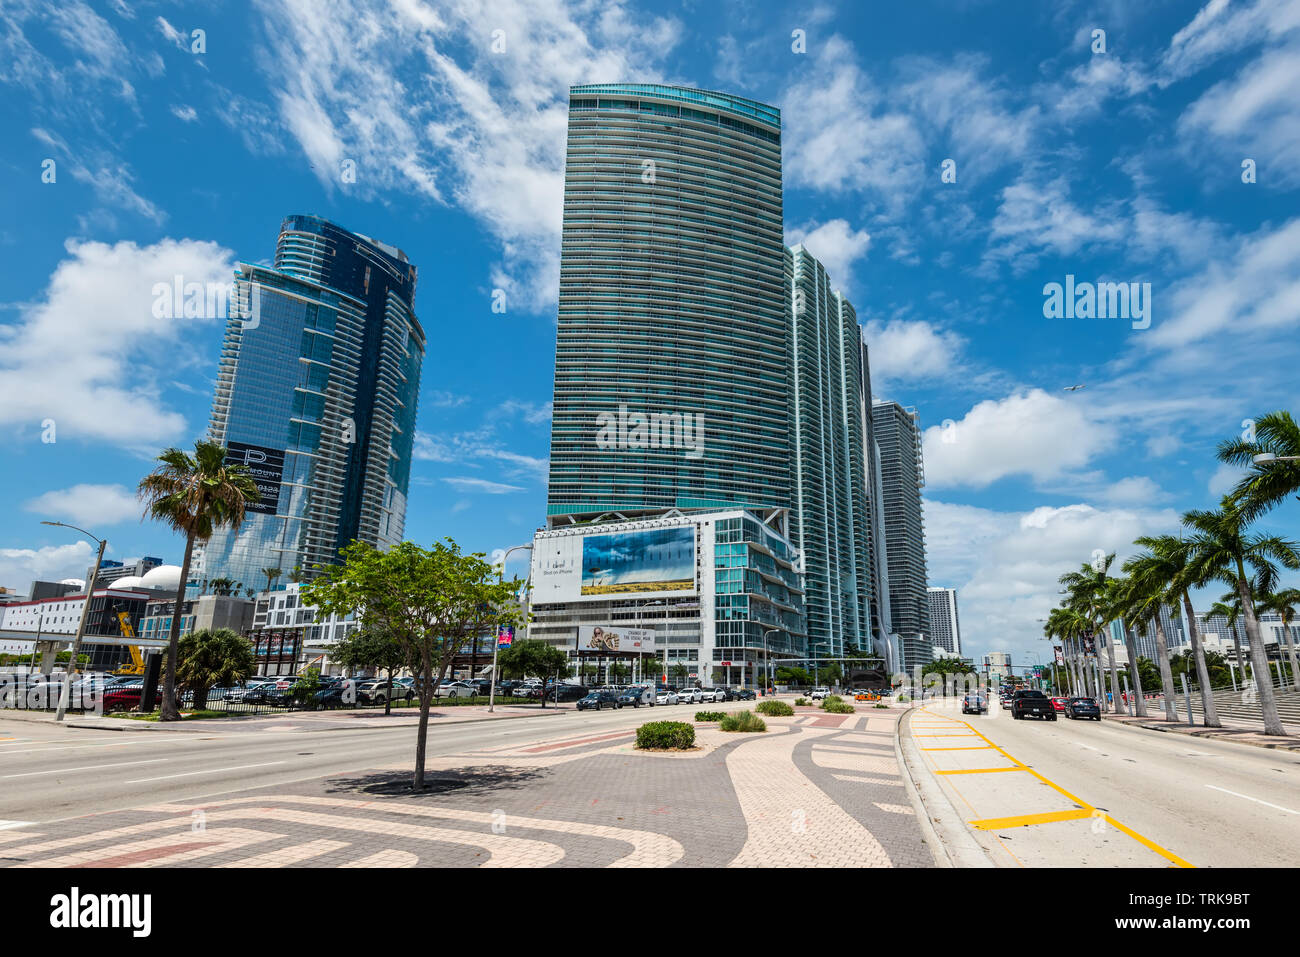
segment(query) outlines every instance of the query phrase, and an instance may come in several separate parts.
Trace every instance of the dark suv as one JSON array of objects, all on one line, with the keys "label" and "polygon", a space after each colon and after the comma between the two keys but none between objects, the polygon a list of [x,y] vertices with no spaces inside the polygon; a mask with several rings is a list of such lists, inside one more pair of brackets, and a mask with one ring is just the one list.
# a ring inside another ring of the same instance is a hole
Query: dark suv
[{"label": "dark suv", "polygon": [[1043,692],[1035,690],[1020,690],[1015,692],[1011,702],[1012,715],[1014,719],[1021,719],[1029,715],[1034,715],[1052,721],[1056,721],[1056,712],[1052,701]]},{"label": "dark suv", "polygon": [[1093,719],[1101,722],[1101,712],[1097,701],[1091,698],[1081,697],[1074,697],[1066,700],[1064,711],[1066,717],[1072,719]]}]

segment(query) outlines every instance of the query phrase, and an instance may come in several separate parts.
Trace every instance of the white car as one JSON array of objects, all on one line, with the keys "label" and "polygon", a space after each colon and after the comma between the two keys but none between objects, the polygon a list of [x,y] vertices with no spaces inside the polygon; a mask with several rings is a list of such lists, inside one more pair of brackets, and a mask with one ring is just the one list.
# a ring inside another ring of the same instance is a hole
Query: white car
[{"label": "white car", "polygon": [[676,692],[669,689],[661,689],[656,692],[656,705],[675,705],[679,703],[679,698]]},{"label": "white car", "polygon": [[826,687],[818,687],[811,691],[809,696],[811,700],[820,700],[826,698],[830,693],[830,689]]},{"label": "white car", "polygon": [[434,690],[434,697],[466,698],[473,697],[478,694],[477,687],[463,681],[444,682]]},{"label": "white car", "polygon": [[703,694],[700,688],[682,688],[677,691],[680,703],[695,704],[703,703]]},{"label": "white car", "polygon": [[715,688],[704,688],[699,690],[701,696],[699,700],[704,703],[714,703],[725,702],[727,699],[727,694],[724,690]]}]

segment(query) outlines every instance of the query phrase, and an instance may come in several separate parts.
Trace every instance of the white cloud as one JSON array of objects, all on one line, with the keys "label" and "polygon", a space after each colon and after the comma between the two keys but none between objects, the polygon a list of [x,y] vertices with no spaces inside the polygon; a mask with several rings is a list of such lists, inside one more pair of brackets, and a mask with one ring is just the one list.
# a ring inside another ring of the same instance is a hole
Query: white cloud
[{"label": "white cloud", "polygon": [[448,477],[443,479],[444,482],[460,492],[479,492],[489,494],[505,494],[524,491],[522,487],[471,477]]},{"label": "white cloud", "polygon": [[872,319],[865,324],[864,333],[868,346],[874,393],[883,394],[887,383],[920,379],[940,378],[951,374],[957,367],[964,340],[957,334],[943,329],[928,321],[896,319],[885,321]]},{"label": "white cloud", "polygon": [[1118,563],[1136,551],[1131,542],[1140,535],[1164,533],[1179,527],[1179,515],[1171,509],[1099,508],[1085,504],[1038,508],[1023,512],[1001,512],[977,507],[926,500],[925,515],[930,581],[957,588],[964,649],[971,655],[993,650],[1011,650],[1018,665],[1032,659],[1024,657],[1035,651],[1045,660],[1051,647],[1041,640],[1043,618],[1060,601],[1058,577],[1091,560],[1096,551],[1118,553]]},{"label": "white cloud", "polygon": [[1038,481],[1058,478],[1082,467],[1116,439],[1113,428],[1089,420],[1078,405],[1036,389],[997,400],[986,400],[977,404],[953,427],[932,426],[924,431],[923,450],[927,485],[938,488],[957,486],[983,487],[1011,475],[1026,475]]},{"label": "white cloud", "polygon": [[79,484],[65,489],[48,491],[24,504],[25,510],[78,524],[109,526],[128,520],[141,518],[142,508],[135,495],[123,485]]},{"label": "white cloud", "polygon": [[828,273],[832,288],[839,288],[847,294],[852,287],[853,267],[858,260],[866,256],[871,238],[866,230],[854,230],[846,219],[838,218],[818,225],[809,223],[789,231],[786,242],[791,245],[801,244],[824,265]]},{"label": "white cloud", "polygon": [[265,64],[280,88],[279,111],[327,189],[339,188],[338,165],[344,157],[356,162],[355,193],[400,190],[437,202],[451,199],[484,224],[501,245],[502,259],[486,279],[507,293],[507,302],[539,311],[552,305],[558,292],[558,260],[568,86],[579,83],[658,79],[660,63],[676,44],[681,25],[668,18],[633,18],[620,3],[569,5],[557,2],[454,0],[434,8],[409,0],[394,4],[340,0],[325,19],[310,2],[274,3],[260,2],[273,49]]},{"label": "white cloud", "polygon": [[1006,261],[1017,274],[1033,268],[1043,254],[1073,255],[1087,248],[1115,243],[1126,236],[1126,226],[1112,204],[1090,209],[1076,205],[1069,197],[1069,183],[1063,176],[1044,183],[1025,177],[1002,190],[1000,204],[990,229],[989,249],[985,256],[985,264]]},{"label": "white cloud", "polygon": [[30,583],[35,580],[60,581],[66,578],[83,579],[94,559],[95,549],[86,540],[72,543],[31,549],[0,548],[0,583],[25,595],[29,593]]},{"label": "white cloud", "polygon": [[503,447],[495,436],[491,427],[478,430],[438,436],[417,430],[413,450],[414,460],[479,467],[494,463],[505,463],[500,467],[507,478],[529,478],[545,484],[548,476],[548,460],[512,451]]},{"label": "white cloud", "polygon": [[212,242],[165,239],[152,245],[67,241],[68,257],[58,264],[40,300],[18,305],[18,321],[0,327],[0,424],[38,433],[44,420],[54,419],[57,440],[92,438],[148,447],[179,438],[187,427],[182,415],[163,404],[159,388],[181,365],[197,319],[156,319],[153,315],[153,286],[181,274],[186,282],[230,284],[234,266],[233,254]]},{"label": "white cloud", "polygon": [[186,105],[174,105],[170,108],[173,115],[184,122],[189,123],[195,122],[198,116],[197,112],[192,106]]},{"label": "white cloud", "polygon": [[1209,479],[1207,485],[1208,492],[1216,501],[1229,492],[1248,471],[1232,464],[1224,463],[1219,465]]}]

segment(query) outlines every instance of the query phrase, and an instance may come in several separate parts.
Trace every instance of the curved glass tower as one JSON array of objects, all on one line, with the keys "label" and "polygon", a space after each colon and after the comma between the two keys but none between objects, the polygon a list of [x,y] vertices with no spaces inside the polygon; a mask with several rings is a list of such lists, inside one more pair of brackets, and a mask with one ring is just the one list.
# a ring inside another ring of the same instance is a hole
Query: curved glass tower
[{"label": "curved glass tower", "polygon": [[248,587],[265,587],[263,568],[300,569],[310,579],[314,565],[334,563],[340,549],[355,539],[383,547],[402,540],[425,335],[414,313],[416,269],[400,250],[313,216],[290,216],[282,222],[273,268],[240,263],[220,365],[208,437],[228,448],[228,460],[250,466],[263,494],[237,533],[220,529],[201,551],[201,577],[228,577]]},{"label": "curved glass tower", "polygon": [[572,87],[570,94],[548,514],[551,525],[603,513],[688,508],[789,508],[791,501],[790,452],[789,301],[784,282],[780,115],[773,107],[725,94],[649,84],[605,84]]}]

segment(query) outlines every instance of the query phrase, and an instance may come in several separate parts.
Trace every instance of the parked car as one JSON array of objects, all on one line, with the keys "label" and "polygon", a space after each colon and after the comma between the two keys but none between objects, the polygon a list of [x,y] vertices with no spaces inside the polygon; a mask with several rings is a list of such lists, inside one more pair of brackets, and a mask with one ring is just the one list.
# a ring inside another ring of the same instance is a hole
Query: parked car
[{"label": "parked car", "polygon": [[143,680],[138,679],[132,682],[119,684],[105,691],[102,698],[102,704],[104,712],[129,710],[139,707],[143,696]]},{"label": "parked car", "polygon": [[613,690],[602,689],[590,693],[578,700],[577,705],[578,710],[586,710],[590,709],[601,710],[606,707],[620,708],[624,706],[619,702],[617,694]]},{"label": "parked car", "polygon": [[700,693],[699,701],[702,703],[711,703],[724,702],[728,699],[725,689],[710,687],[698,689]]},{"label": "parked car", "polygon": [[988,708],[986,699],[982,696],[978,694],[968,694],[963,698],[962,709],[962,713],[982,714],[987,712]]},{"label": "parked car", "polygon": [[809,697],[812,700],[820,700],[826,698],[830,693],[830,689],[827,687],[816,687],[810,692]]},{"label": "parked car", "polygon": [[522,682],[517,680],[504,680],[497,683],[495,693],[499,696],[517,696],[517,689],[522,686]]},{"label": "parked car", "polygon": [[466,681],[445,681],[434,690],[434,697],[466,698],[478,696],[478,687]]},{"label": "parked car", "polygon": [[[357,699],[362,703],[384,704],[388,698],[388,683],[386,679],[373,679],[360,684],[357,689]],[[392,701],[411,701],[415,695],[414,689],[406,687],[395,681],[392,687]]]},{"label": "parked car", "polygon": [[662,706],[671,705],[675,705],[679,703],[679,698],[675,691],[669,688],[661,687],[656,689],[655,696],[656,704]]},{"label": "parked car", "polygon": [[584,686],[564,683],[553,685],[546,690],[546,700],[559,703],[563,702],[578,701],[587,695],[590,690]]},{"label": "parked car", "polygon": [[734,700],[743,701],[751,701],[756,699],[756,693],[752,689],[742,688],[733,689]]},{"label": "parked car", "polygon": [[702,702],[703,698],[702,690],[698,688],[687,687],[678,689],[678,695],[680,703],[694,704],[698,704]]},{"label": "parked car", "polygon": [[1065,697],[1055,696],[1050,699],[1055,711],[1059,713],[1064,713],[1067,699]]},{"label": "parked car", "polygon": [[1101,722],[1101,708],[1095,699],[1083,697],[1074,697],[1066,700],[1064,711],[1065,716],[1070,719],[1092,719]]},{"label": "parked car", "polygon": [[313,706],[324,709],[346,707],[352,707],[361,699],[356,695],[351,695],[346,694],[347,685],[342,681],[315,692],[312,697]]},{"label": "parked car", "polygon": [[1051,701],[1043,692],[1035,690],[1020,690],[1015,693],[1012,699],[1012,717],[1018,720],[1032,715],[1052,721],[1056,721],[1056,712]]},{"label": "parked car", "polygon": [[644,704],[653,707],[656,703],[656,696],[648,686],[631,686],[621,691],[618,697],[619,705],[632,706],[638,708]]}]

